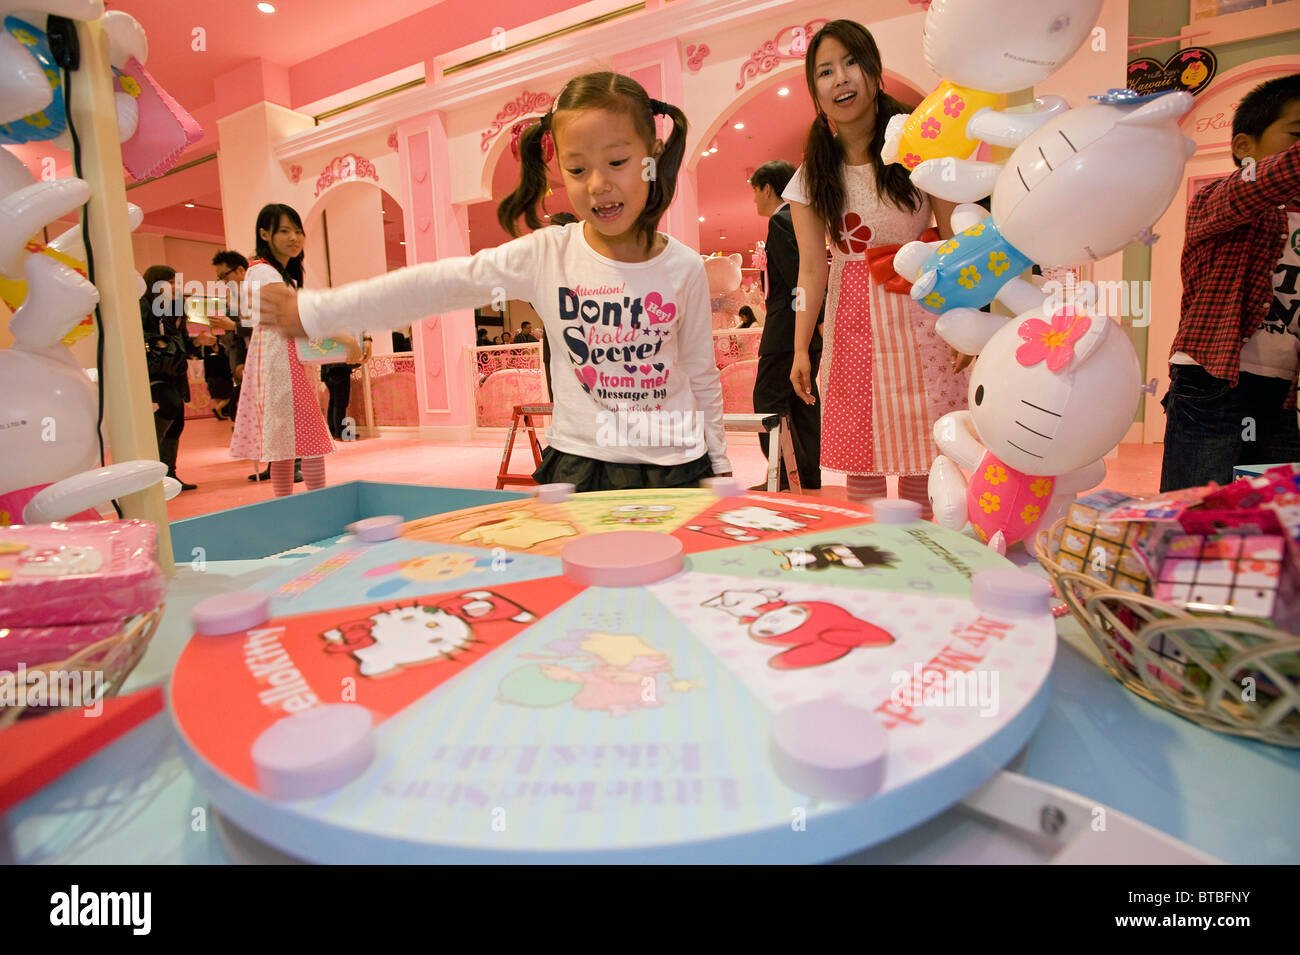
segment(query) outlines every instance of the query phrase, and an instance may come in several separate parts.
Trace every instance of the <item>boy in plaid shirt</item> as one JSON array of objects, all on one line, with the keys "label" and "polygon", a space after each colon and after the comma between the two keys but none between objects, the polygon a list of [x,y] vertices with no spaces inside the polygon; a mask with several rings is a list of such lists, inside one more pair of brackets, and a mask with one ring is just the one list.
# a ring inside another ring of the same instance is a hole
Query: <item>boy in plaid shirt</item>
[{"label": "boy in plaid shirt", "polygon": [[1202,189],[1189,203],[1185,243],[1181,261],[1183,291],[1180,322],[1170,357],[1171,387],[1163,402],[1167,416],[1160,491],[1231,481],[1235,464],[1300,462],[1300,435],[1295,404],[1297,370],[1300,365],[1300,73],[1264,82],[1241,100],[1233,119],[1231,148],[1238,170]]}]

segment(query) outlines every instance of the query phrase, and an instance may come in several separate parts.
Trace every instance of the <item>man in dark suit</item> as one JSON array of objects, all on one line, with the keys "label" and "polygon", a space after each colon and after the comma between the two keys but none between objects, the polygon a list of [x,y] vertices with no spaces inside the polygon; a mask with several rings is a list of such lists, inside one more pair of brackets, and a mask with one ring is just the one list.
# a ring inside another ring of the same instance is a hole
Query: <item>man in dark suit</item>
[{"label": "man in dark suit", "polygon": [[[757,212],[769,218],[766,246],[766,314],[759,350],[759,361],[753,395],[754,412],[759,413],[778,413],[789,417],[800,482],[804,490],[821,488],[820,455],[820,403],[815,377],[811,388],[817,403],[810,405],[796,399],[789,378],[793,359],[795,322],[794,298],[799,274],[799,255],[789,205],[780,197],[796,170],[792,165],[782,160],[773,160],[760,165],[750,177]],[[821,315],[808,350],[815,376],[822,350]],[[788,477],[782,461],[780,481],[781,490],[788,490]],[[765,454],[768,450],[768,436],[761,433],[760,442]]]}]

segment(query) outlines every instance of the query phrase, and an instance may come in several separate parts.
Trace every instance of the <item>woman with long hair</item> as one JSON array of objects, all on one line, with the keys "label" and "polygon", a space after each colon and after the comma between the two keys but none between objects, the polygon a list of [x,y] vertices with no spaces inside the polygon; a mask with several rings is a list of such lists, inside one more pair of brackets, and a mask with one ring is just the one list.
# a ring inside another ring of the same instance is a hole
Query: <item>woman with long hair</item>
[{"label": "woman with long hair", "polygon": [[[824,25],[810,41],[805,60],[806,81],[817,112],[807,139],[804,162],[782,195],[790,202],[800,256],[794,359],[790,378],[797,396],[812,404],[809,346],[821,304],[826,297],[824,345],[820,369],[823,407],[822,467],[844,473],[851,501],[886,496],[886,475],[898,474],[901,497],[919,502],[928,518],[928,469],[938,453],[931,434],[934,420],[965,405],[967,375],[959,372],[955,354],[935,332],[935,317],[913,303],[905,286],[881,277],[900,244],[919,238],[936,218],[939,235],[948,238],[952,204],[917,191],[905,166],[884,164],[881,154],[887,120],[908,109],[883,91],[883,63],[872,34],[855,21],[837,20]],[[828,267],[825,249],[829,238],[832,261]]]}]

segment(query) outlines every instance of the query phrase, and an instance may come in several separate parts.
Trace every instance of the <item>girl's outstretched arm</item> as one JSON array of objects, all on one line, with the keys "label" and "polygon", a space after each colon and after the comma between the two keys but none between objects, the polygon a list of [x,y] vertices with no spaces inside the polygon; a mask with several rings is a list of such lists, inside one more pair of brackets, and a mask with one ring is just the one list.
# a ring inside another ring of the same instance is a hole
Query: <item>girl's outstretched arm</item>
[{"label": "girl's outstretched arm", "polygon": [[331,289],[302,291],[262,289],[258,321],[291,337],[326,338],[360,327],[376,330],[395,330],[434,314],[515,299],[535,301],[540,255],[545,229],[493,248],[485,249],[472,256],[450,258],[403,268],[386,274]]}]

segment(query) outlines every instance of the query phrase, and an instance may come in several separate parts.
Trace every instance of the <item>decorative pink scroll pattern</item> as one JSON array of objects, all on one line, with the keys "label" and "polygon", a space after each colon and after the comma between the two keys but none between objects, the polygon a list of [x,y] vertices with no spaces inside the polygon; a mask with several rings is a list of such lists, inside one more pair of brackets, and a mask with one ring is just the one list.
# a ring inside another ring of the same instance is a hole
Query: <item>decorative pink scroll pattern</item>
[{"label": "decorative pink scroll pattern", "polygon": [[687,67],[693,72],[697,72],[701,69],[704,58],[708,56],[711,51],[709,47],[705,44],[692,44],[687,46],[685,50]]},{"label": "decorative pink scroll pattern", "polygon": [[767,41],[747,59],[741,68],[741,77],[735,88],[741,91],[749,80],[771,71],[783,61],[803,60],[809,42],[818,29],[829,21],[823,18],[810,20],[802,25],[795,24],[782,28],[772,40]]},{"label": "decorative pink scroll pattern", "polygon": [[540,343],[526,344],[515,346],[491,346],[474,349],[476,422],[477,427],[509,427],[513,406],[520,404],[545,403],[548,399],[541,363],[542,347]]},{"label": "decorative pink scroll pattern", "polygon": [[314,196],[319,196],[322,191],[339,182],[368,178],[378,182],[379,178],[376,168],[370,160],[354,153],[349,153],[333,159],[323,170],[317,180]]},{"label": "decorative pink scroll pattern", "polygon": [[490,127],[481,133],[481,151],[487,152],[493,139],[514,122],[525,116],[535,113],[543,113],[550,108],[553,99],[549,93],[531,93],[524,91],[519,97],[508,103],[499,111]]},{"label": "decorative pink scroll pattern", "polygon": [[714,339],[715,365],[720,369],[741,361],[757,359],[762,330],[761,326],[747,329],[717,330],[713,332]]},{"label": "decorative pink scroll pattern", "polygon": [[289,177],[294,184],[297,184],[300,180],[302,169],[301,165],[294,164],[290,166]]},{"label": "decorative pink scroll pattern", "polygon": [[399,142],[397,133],[394,131],[389,134],[387,138],[387,146],[394,151],[398,151],[399,147]]}]

